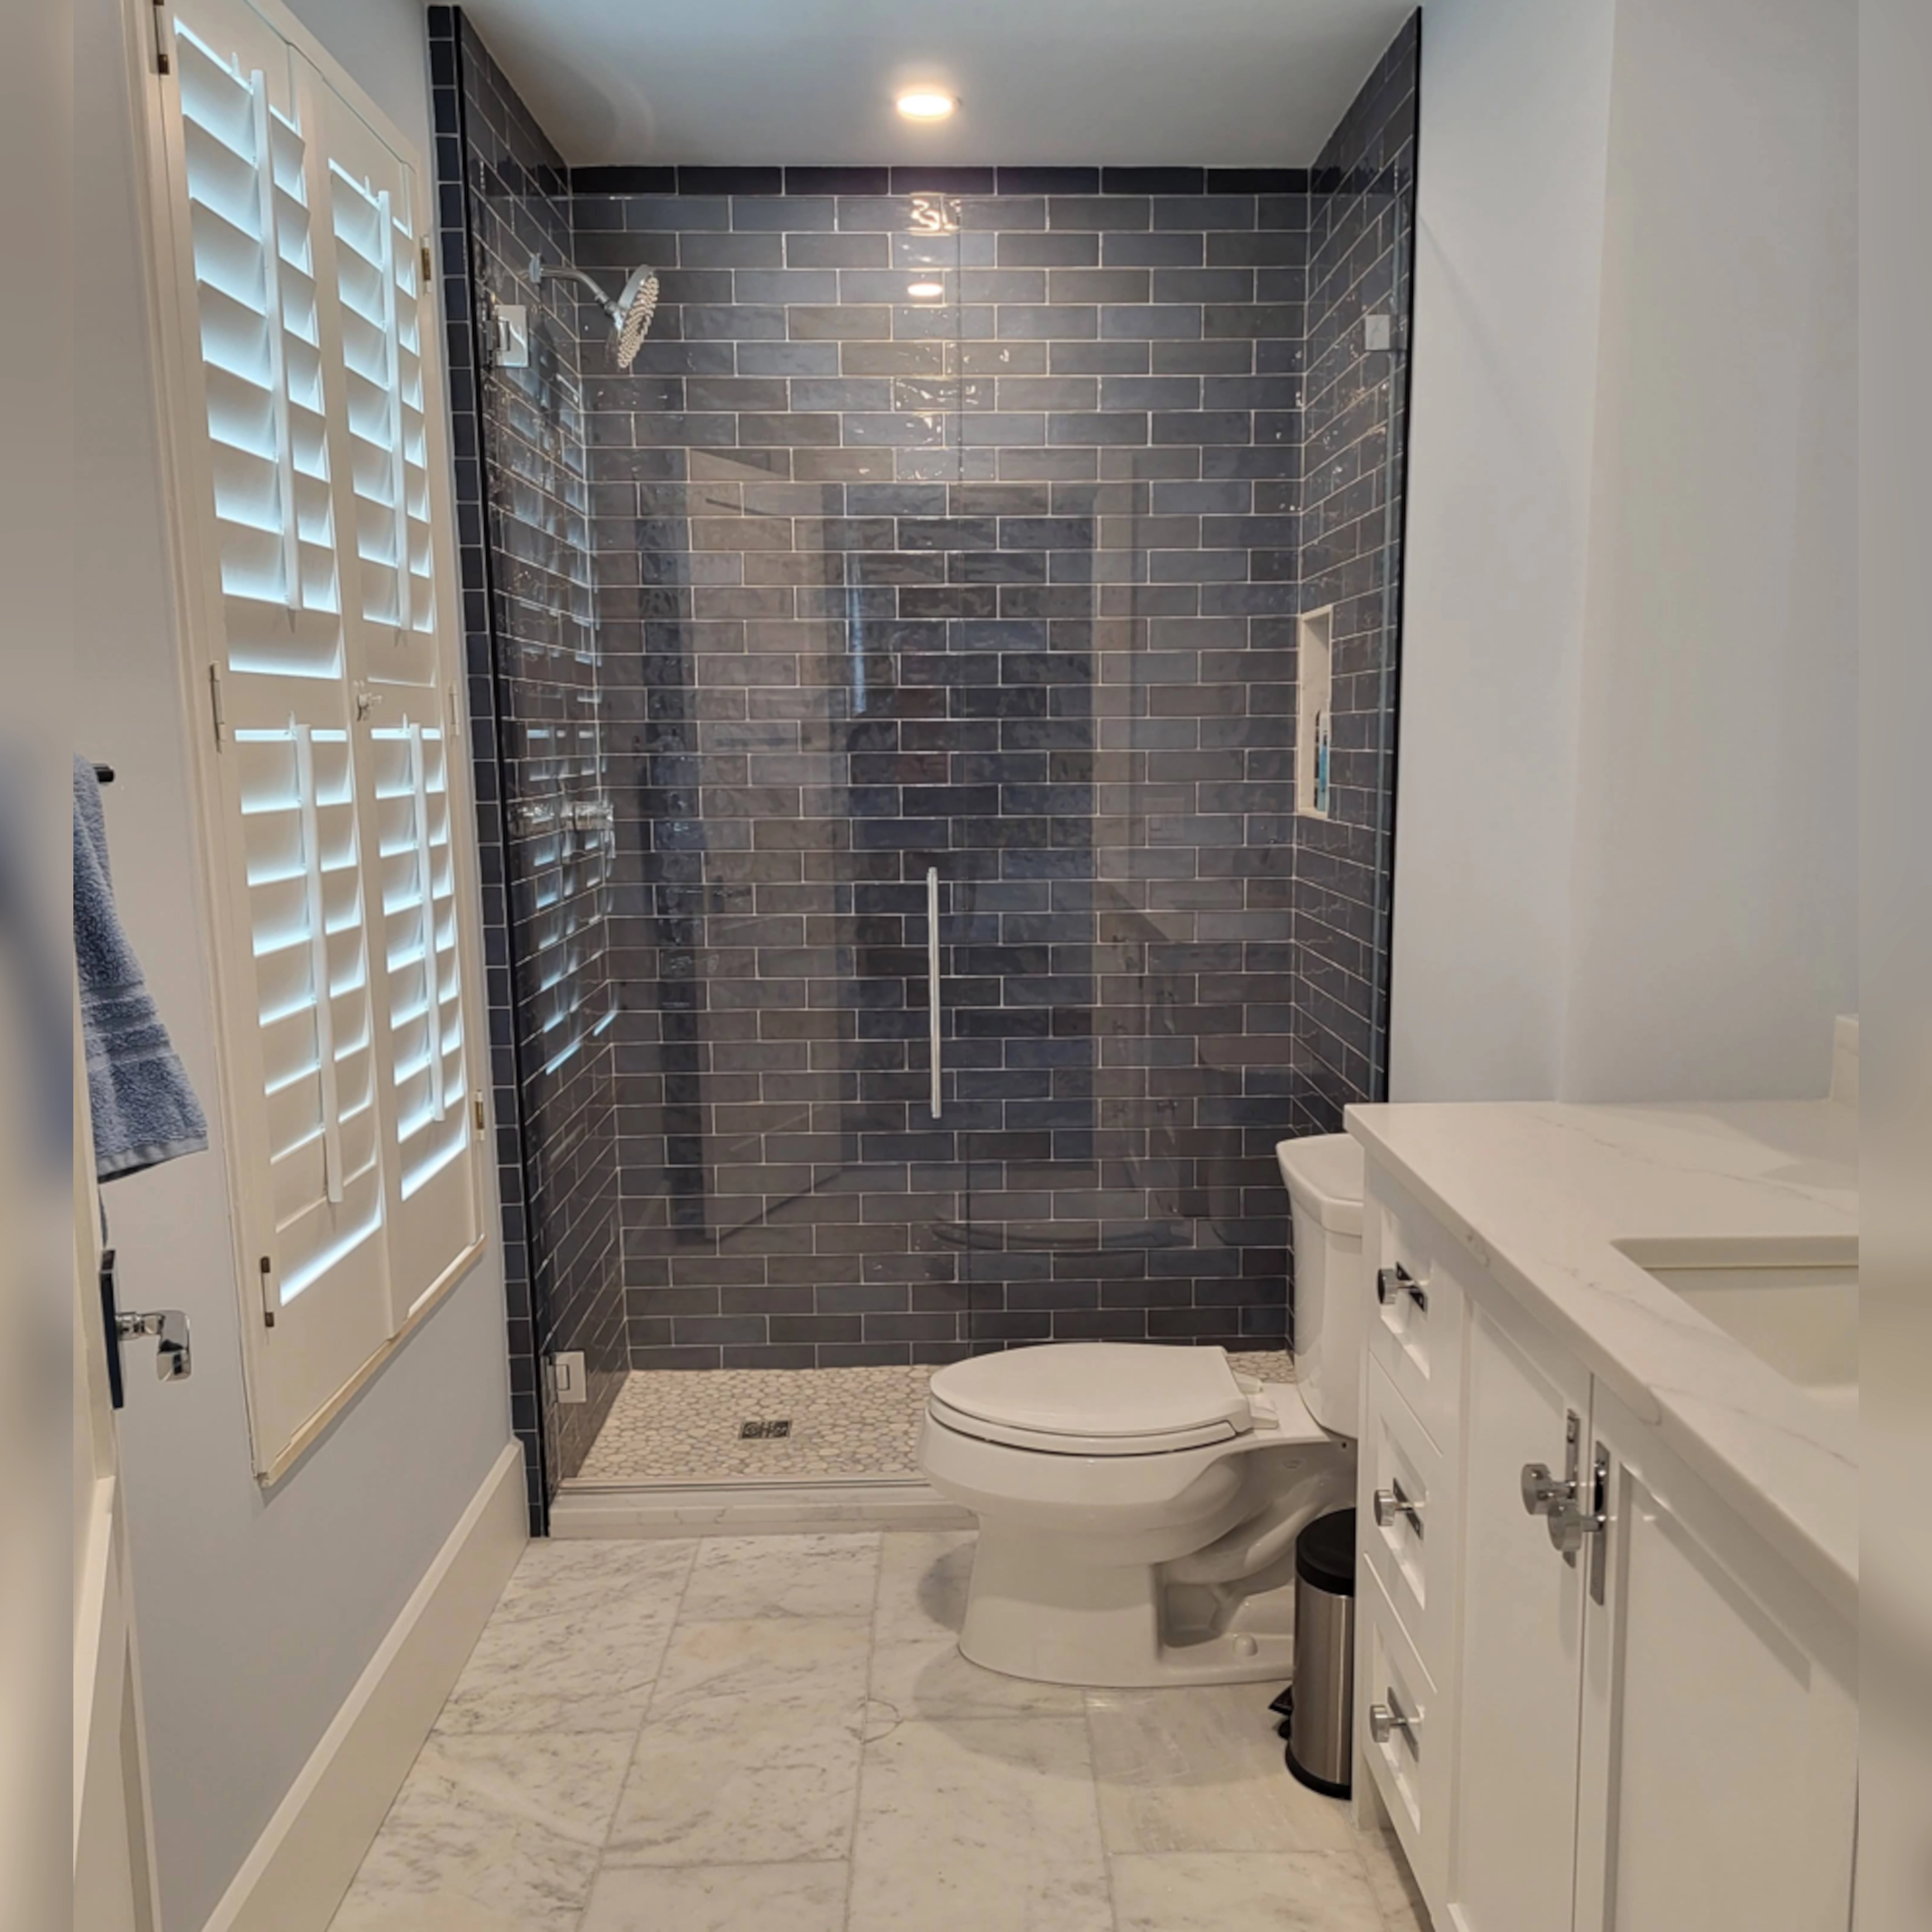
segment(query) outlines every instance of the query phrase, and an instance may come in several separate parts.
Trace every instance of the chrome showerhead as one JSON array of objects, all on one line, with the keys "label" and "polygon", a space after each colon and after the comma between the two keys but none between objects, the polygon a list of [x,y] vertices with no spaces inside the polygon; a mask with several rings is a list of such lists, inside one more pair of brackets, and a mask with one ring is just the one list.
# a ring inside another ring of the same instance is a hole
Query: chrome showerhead
[{"label": "chrome showerhead", "polygon": [[612,310],[616,333],[616,359],[620,370],[631,368],[654,317],[659,294],[659,280],[655,271],[647,266],[640,266],[632,273]]},{"label": "chrome showerhead", "polygon": [[590,289],[612,322],[616,364],[621,370],[631,367],[655,315],[659,289],[658,274],[647,266],[634,269],[615,302],[591,275],[575,268],[545,263],[539,255],[531,257],[530,272],[532,281],[539,286],[546,278],[574,280]]}]

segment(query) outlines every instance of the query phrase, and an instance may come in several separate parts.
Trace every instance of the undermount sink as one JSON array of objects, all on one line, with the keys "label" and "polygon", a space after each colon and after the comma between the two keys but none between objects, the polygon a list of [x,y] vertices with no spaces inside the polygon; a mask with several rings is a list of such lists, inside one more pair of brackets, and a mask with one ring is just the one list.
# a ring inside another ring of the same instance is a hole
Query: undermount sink
[{"label": "undermount sink", "polygon": [[1792,1384],[1830,1406],[1856,1408],[1858,1395],[1858,1266],[1856,1240],[1797,1239],[1745,1242],[1628,1240],[1615,1244],[1624,1255]]}]

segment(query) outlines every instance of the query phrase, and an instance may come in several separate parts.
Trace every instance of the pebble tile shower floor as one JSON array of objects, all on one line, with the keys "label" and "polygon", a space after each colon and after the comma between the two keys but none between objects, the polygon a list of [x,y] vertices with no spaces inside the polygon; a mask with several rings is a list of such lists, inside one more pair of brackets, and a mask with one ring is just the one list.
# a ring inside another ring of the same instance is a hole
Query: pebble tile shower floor
[{"label": "pebble tile shower floor", "polygon": [[956,1639],[971,1558],[971,1533],[871,1533],[668,1541],[532,1543],[334,1921],[332,1932],[1426,1932],[1402,1865],[1380,1836],[1358,1836],[1342,1804],[1306,1791],[1284,1771],[1263,1684],[1119,1693],[1031,1684],[982,1671],[959,1658]]},{"label": "pebble tile shower floor", "polygon": [[[576,1480],[580,1484],[670,1484],[736,1480],[917,1476],[916,1438],[932,1370],[925,1366],[782,1370],[637,1371],[629,1375]],[[1283,1352],[1258,1352],[1230,1355],[1237,1369],[1264,1380],[1288,1380],[1290,1358]],[[778,1440],[743,1439],[740,1431],[746,1421],[782,1419],[791,1422],[790,1436]]]}]

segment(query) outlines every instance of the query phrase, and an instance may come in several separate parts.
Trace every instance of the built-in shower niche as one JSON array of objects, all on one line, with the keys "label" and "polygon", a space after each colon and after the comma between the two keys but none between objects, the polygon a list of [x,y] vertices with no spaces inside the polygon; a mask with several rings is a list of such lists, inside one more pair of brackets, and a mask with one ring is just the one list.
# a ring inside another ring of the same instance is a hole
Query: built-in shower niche
[{"label": "built-in shower niche", "polygon": [[1297,716],[1294,754],[1296,812],[1300,814],[1323,818],[1330,817],[1332,794],[1331,759],[1333,739],[1333,636],[1334,612],[1332,606],[1303,616],[1298,620]]}]

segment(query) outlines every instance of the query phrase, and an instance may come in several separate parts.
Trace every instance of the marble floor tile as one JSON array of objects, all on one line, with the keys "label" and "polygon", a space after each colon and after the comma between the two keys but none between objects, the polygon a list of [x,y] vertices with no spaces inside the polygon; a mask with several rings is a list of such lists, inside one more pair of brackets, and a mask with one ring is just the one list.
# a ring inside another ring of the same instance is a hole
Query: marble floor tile
[{"label": "marble floor tile", "polygon": [[695,1540],[604,1544],[532,1543],[526,1552],[437,1721],[441,1731],[634,1730],[646,1706],[698,1546]]},{"label": "marble floor tile", "polygon": [[870,1533],[706,1539],[691,1571],[679,1614],[684,1622],[774,1617],[871,1618],[878,1573],[880,1535]]},{"label": "marble floor tile", "polygon": [[533,1932],[571,1932],[587,1897],[631,1752],[628,1735],[592,1732],[434,1736],[424,1747],[332,1923],[332,1932],[400,1932],[405,1927],[495,1932],[499,1924]]},{"label": "marble floor tile", "polygon": [[844,1923],[848,1868],[844,1863],[714,1865],[680,1868],[607,1868],[600,1874],[582,1922],[582,1932],[841,1932]]},{"label": "marble floor tile", "polygon": [[768,1703],[753,1696],[699,1700],[644,1726],[620,1801],[605,1854],[607,1864],[675,1865],[844,1860],[850,1848],[865,1708],[862,1702]]},{"label": "marble floor tile", "polygon": [[963,1621],[976,1535],[968,1531],[931,1532],[895,1532],[883,1538],[875,1619],[875,1634],[880,1643],[934,1639],[944,1635],[956,1636]]},{"label": "marble floor tile", "polygon": [[715,1700],[746,1700],[766,1707],[803,1702],[817,1708],[855,1704],[866,1694],[870,1626],[860,1619],[796,1617],[745,1618],[679,1624],[663,1660],[648,1714],[656,1722],[690,1705]]},{"label": "marble floor tile", "polygon": [[1358,1859],[1352,1852],[1187,1852],[1117,1856],[1111,1862],[1118,1932],[1383,1932],[1382,1922]]},{"label": "marble floor tile", "polygon": [[1078,1717],[1083,1712],[1083,1694],[1078,1688],[1034,1682],[994,1672],[971,1663],[961,1654],[956,1637],[944,1634],[935,1638],[878,1644],[873,1652],[869,1690],[875,1704],[884,1705],[902,1720],[994,1717],[1020,1714]]},{"label": "marble floor tile", "polygon": [[1112,1918],[1084,1721],[1011,1716],[1000,1719],[902,1724],[866,1746],[861,1784],[848,1927],[858,1932],[1112,1932]]},{"label": "marble floor tile", "polygon": [[1357,1841],[1371,1891],[1382,1914],[1387,1932],[1430,1932],[1430,1917],[1405,1856],[1394,1834],[1375,1830],[1361,1835]]},{"label": "marble floor tile", "polygon": [[1108,1849],[1116,1852],[1351,1851],[1357,1838],[1345,1802],[1310,1791],[1287,1772],[1268,1701],[1272,1686],[1237,1684],[1149,1690],[1095,1690],[1087,1694],[1101,1817]]}]

